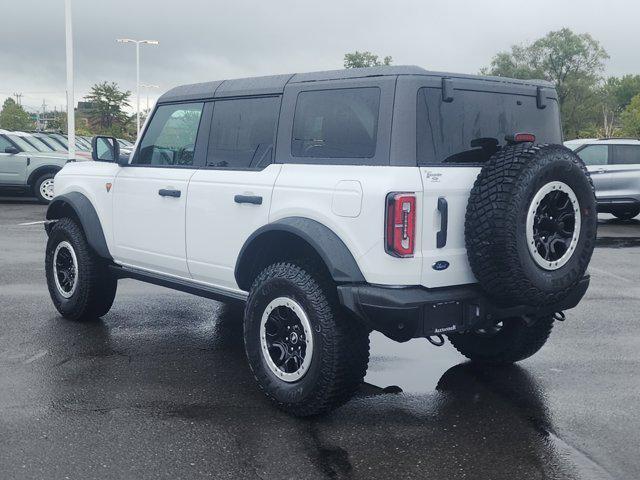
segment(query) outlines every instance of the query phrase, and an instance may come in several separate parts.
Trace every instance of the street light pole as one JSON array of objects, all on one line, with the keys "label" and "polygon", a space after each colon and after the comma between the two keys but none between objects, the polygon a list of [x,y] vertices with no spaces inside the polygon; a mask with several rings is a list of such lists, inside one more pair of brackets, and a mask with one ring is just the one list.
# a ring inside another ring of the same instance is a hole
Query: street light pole
[{"label": "street light pole", "polygon": [[149,113],[149,89],[153,88],[156,89],[160,89],[159,85],[149,84],[140,84],[140,86],[147,89],[146,94],[146,111],[148,115]]},{"label": "street light pole", "polygon": [[136,137],[138,137],[140,132],[140,42],[136,42],[136,100],[137,104],[136,111],[136,115],[137,133]]},{"label": "street light pole", "polygon": [[136,45],[136,113],[137,135],[139,137],[140,129],[140,45],[143,44],[153,45],[157,45],[160,43],[156,40],[139,40],[124,38],[126,39],[117,39],[117,43],[135,43]]},{"label": "street light pole", "polygon": [[73,45],[72,22],[71,0],[65,0],[65,34],[66,52],[67,102],[67,122],[68,144],[68,156],[69,160],[75,160],[75,126],[74,103],[74,88],[73,65]]}]

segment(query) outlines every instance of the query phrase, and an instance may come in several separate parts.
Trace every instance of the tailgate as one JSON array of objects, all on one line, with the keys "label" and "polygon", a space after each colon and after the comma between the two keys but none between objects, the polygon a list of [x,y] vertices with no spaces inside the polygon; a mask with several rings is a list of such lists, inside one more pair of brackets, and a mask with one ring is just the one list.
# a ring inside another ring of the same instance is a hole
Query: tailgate
[{"label": "tailgate", "polygon": [[421,249],[423,259],[421,277],[421,284],[430,288],[477,283],[468,262],[465,245],[464,226],[467,203],[474,182],[480,171],[480,167],[451,166],[441,167],[419,167],[423,184],[422,233]]}]

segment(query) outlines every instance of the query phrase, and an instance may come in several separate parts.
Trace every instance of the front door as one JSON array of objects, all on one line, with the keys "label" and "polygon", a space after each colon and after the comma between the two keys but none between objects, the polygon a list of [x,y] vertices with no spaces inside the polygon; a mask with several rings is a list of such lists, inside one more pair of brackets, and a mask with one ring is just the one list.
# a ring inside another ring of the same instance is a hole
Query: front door
[{"label": "front door", "polygon": [[272,191],[281,166],[272,162],[274,141],[281,97],[245,97],[214,102],[206,166],[195,173],[190,182],[186,223],[188,266],[194,280],[231,290],[238,290],[234,275],[235,264],[240,250],[247,239],[254,231],[268,222]]},{"label": "front door", "polygon": [[199,137],[200,122],[203,117],[204,103],[163,104],[157,108],[142,138],[130,165],[120,169],[115,179],[113,187],[114,249],[114,259],[121,264],[159,273],[186,278],[190,277],[186,260],[185,222],[188,182],[195,172],[205,151],[197,146],[203,141]]},{"label": "front door", "polygon": [[0,135],[0,185],[22,185],[26,184],[26,174],[28,159],[27,153],[5,153],[6,148],[11,147],[15,148],[15,145],[5,138]]},{"label": "front door", "polygon": [[584,162],[591,176],[596,192],[597,197],[611,196],[606,193],[611,190],[610,173],[609,175],[610,164],[610,147],[606,144],[590,145],[577,149],[576,152]]}]

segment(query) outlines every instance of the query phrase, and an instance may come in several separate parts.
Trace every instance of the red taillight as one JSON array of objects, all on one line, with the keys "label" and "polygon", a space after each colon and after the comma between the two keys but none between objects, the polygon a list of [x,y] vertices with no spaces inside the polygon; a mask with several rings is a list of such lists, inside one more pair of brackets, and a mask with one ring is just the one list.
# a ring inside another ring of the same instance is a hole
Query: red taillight
[{"label": "red taillight", "polygon": [[534,134],[528,133],[517,133],[513,135],[508,135],[506,138],[507,141],[511,143],[524,143],[526,142],[535,143],[536,137]]},{"label": "red taillight", "polygon": [[391,193],[387,196],[386,213],[386,223],[385,246],[386,252],[394,256],[401,257],[413,257],[414,251],[416,208],[416,196],[412,193]]}]

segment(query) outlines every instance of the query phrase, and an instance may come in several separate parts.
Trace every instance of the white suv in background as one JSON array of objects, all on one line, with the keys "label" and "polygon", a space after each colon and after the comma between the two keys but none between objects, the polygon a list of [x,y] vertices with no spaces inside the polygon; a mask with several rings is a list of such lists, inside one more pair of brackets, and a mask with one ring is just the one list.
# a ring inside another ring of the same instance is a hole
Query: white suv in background
[{"label": "white suv in background", "polygon": [[260,388],[281,409],[302,417],[326,412],[348,400],[365,377],[369,356],[369,332],[374,329],[399,342],[425,337],[440,345],[444,335],[473,362],[512,363],[534,355],[546,342],[555,320],[581,300],[590,282],[586,271],[595,243],[597,216],[593,186],[581,158],[562,145],[557,93],[549,83],[429,72],[417,67],[381,67],[211,82],[174,88],[159,99],[130,158],[122,158],[116,138],[96,137],[93,141],[94,162],[70,163],[56,177],[54,199],[47,212],[46,274],[51,299],[63,316],[77,321],[106,315],[114,300],[118,279],[128,277],[207,297],[244,303],[244,338],[248,362]]},{"label": "white suv in background", "polygon": [[635,217],[640,214],[640,140],[636,139],[616,138],[608,139],[581,139],[564,142],[565,145],[575,151],[582,159],[587,166],[595,187],[599,212],[610,213],[619,218],[627,220]]}]

